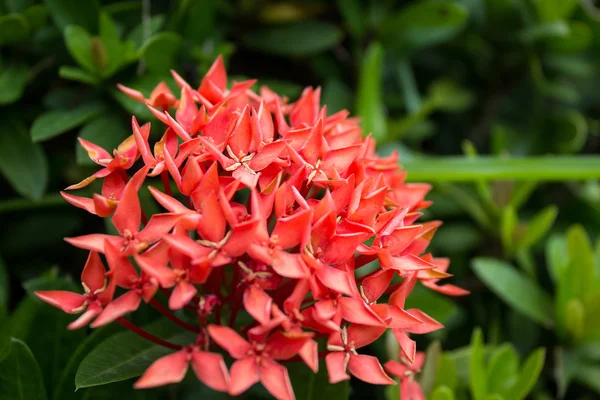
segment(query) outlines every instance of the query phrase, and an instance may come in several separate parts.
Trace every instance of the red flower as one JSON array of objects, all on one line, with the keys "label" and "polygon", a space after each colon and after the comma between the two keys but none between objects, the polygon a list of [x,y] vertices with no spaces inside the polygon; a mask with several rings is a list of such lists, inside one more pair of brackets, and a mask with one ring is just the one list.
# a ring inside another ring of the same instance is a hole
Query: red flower
[{"label": "red flower", "polygon": [[388,361],[384,366],[387,371],[393,376],[399,377],[401,382],[400,389],[400,400],[425,400],[425,397],[419,383],[414,379],[416,374],[420,373],[425,359],[424,353],[418,352],[413,363],[402,357],[400,358],[400,362],[392,360]]},{"label": "red flower", "polygon": [[[68,202],[101,217],[110,217],[119,235],[96,233],[65,240],[91,253],[82,275],[84,295],[66,292],[37,292],[39,297],[69,313],[84,313],[70,328],[82,327],[96,317],[91,328],[116,321],[145,339],[170,349],[172,353],[153,362],[134,386],[141,389],[182,381],[190,364],[199,380],[214,389],[238,395],[259,381],[276,398],[293,400],[294,396],[285,362],[301,360],[315,373],[324,357],[331,383],[355,377],[373,384],[394,384],[376,357],[358,352],[390,329],[402,349],[402,361],[385,364],[390,374],[401,377],[402,398],[423,399],[422,392],[413,377],[423,361],[412,336],[440,329],[442,325],[418,309],[405,309],[405,302],[417,282],[440,293],[456,296],[468,293],[452,284],[439,284],[448,276],[449,261],[424,253],[441,222],[418,223],[430,185],[405,183],[406,172],[399,169],[397,153],[383,159],[376,154],[372,136],[363,137],[358,121],[345,110],[331,115],[320,105],[320,89],[307,88],[294,103],[265,87],[253,92],[254,79],[229,85],[223,61],[219,56],[196,90],[176,73],[172,73],[181,90],[178,99],[163,82],[149,96],[119,85],[124,94],[147,105],[165,130],[159,142],[149,142],[150,125],[131,120],[132,135],[111,154],[87,141],[80,141],[101,170],[68,190],[82,187],[97,179],[103,179],[102,192],[89,198],[62,193]],[[195,341],[181,345],[164,341],[124,318],[147,304],[173,323],[173,329],[185,329],[197,335]],[[142,209],[139,196],[147,190],[166,212],[147,215],[151,208]],[[229,375],[222,355],[225,351],[234,359]],[[168,298],[168,308],[156,294],[160,289]],[[99,254],[105,255],[110,270],[105,272]],[[327,345],[319,347],[318,339],[328,337]]]},{"label": "red flower", "polygon": [[38,291],[34,293],[42,300],[70,314],[78,314],[84,312],[81,316],[69,325],[69,329],[78,329],[83,327],[102,312],[103,308],[111,301],[115,290],[115,281],[107,279],[106,272],[98,253],[91,251],[81,275],[81,283],[84,290],[84,295],[66,291]]}]

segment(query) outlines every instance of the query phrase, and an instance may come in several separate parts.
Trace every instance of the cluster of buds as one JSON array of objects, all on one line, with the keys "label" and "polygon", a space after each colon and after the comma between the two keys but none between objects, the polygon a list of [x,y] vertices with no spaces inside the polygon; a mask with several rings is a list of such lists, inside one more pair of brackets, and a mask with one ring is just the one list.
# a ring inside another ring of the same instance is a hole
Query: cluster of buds
[{"label": "cluster of buds", "polygon": [[[148,388],[182,381],[190,364],[199,380],[213,389],[237,396],[259,381],[277,399],[295,398],[284,362],[302,362],[316,373],[323,357],[331,384],[355,377],[371,384],[394,384],[377,358],[359,352],[390,329],[398,341],[402,359],[410,364],[416,360],[416,346],[409,334],[423,334],[442,328],[441,324],[418,309],[405,309],[405,300],[417,283],[447,295],[463,295],[467,292],[451,284],[437,284],[447,276],[448,260],[423,254],[440,222],[417,223],[421,210],[431,205],[424,199],[430,185],[405,183],[405,173],[399,167],[396,153],[386,158],[376,156],[374,139],[363,136],[357,120],[344,111],[329,115],[320,104],[320,89],[307,88],[294,104],[263,86],[257,93],[251,89],[256,81],[234,82],[229,89],[223,62],[218,57],[197,90],[173,72],[182,93],[178,99],[163,82],[146,98],[139,91],[119,86],[126,95],[145,104],[167,129],[161,139],[150,147],[150,124],[141,125],[132,117],[132,135],[111,153],[80,138],[91,159],[103,168],[61,194],[70,203],[100,217],[110,217],[118,235],[94,234],[65,239],[74,246],[91,252],[81,275],[84,294],[56,291],[37,292],[38,297],[70,314],[82,313],[69,328],[98,327],[115,321],[145,338],[173,350],[172,354],[155,361],[135,384],[136,388]],[[139,308],[143,301],[173,322],[174,329],[185,329],[195,333],[198,339],[184,346],[159,339],[124,318]],[[139,192],[148,190],[165,212],[147,217],[140,204]],[[103,180],[101,193],[88,198],[70,194],[97,179]],[[158,290],[168,295],[168,306],[155,299]],[[233,360],[229,369],[223,356],[226,352]],[[388,372],[398,374],[395,364]]]}]

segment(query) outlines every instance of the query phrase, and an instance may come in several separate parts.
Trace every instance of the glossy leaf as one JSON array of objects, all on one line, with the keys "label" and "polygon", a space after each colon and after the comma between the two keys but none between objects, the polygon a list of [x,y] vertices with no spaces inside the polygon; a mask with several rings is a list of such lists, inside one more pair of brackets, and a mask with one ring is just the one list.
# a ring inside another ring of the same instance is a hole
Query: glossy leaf
[{"label": "glossy leaf", "polygon": [[[140,340],[139,336],[131,332],[127,331],[112,336],[104,341],[90,352],[80,364],[75,379],[76,388],[83,388],[116,382],[140,376],[151,363],[160,357],[168,354],[173,351],[145,340]],[[172,342],[190,343],[194,338],[192,334],[175,329],[170,321],[164,319],[143,328],[150,333]]]},{"label": "glossy leaf", "polygon": [[278,27],[266,28],[245,34],[242,40],[247,47],[262,52],[275,55],[296,57],[313,55],[324,51],[336,45],[341,41],[343,36],[341,31],[335,26],[329,23],[321,21],[307,21]]},{"label": "glossy leaf", "polygon": [[0,171],[18,194],[33,200],[39,200],[45,192],[48,180],[48,167],[46,157],[41,146],[32,142],[24,128],[21,124],[8,121],[4,121],[0,127]]},{"label": "glossy leaf", "polygon": [[104,105],[99,103],[88,103],[71,110],[49,111],[42,114],[34,121],[31,130],[31,136],[33,141],[38,142],[50,139],[61,134],[69,131],[92,119],[104,111]]},{"label": "glossy leaf", "polygon": [[92,54],[92,37],[86,30],[79,26],[71,25],[66,28],[64,32],[65,43],[70,54],[83,69],[90,73],[96,73],[97,69]]},{"label": "glossy leaf", "polygon": [[378,139],[387,137],[387,125],[382,95],[382,73],[384,53],[383,47],[379,43],[375,42],[368,47],[361,66],[355,110],[357,115],[361,117],[361,123],[363,130],[366,134],[372,133],[375,138]]},{"label": "glossy leaf", "polygon": [[20,99],[26,86],[28,75],[28,68],[23,65],[12,65],[5,68],[0,68],[0,105],[4,105],[12,103]]},{"label": "glossy leaf", "polygon": [[472,262],[472,266],[479,279],[504,301],[516,310],[527,316],[533,320],[546,326],[550,326],[553,322],[552,301],[548,294],[541,289],[537,284],[519,272],[512,266],[502,261],[489,258],[477,258]]},{"label": "glossy leaf", "polygon": [[103,341],[123,328],[116,324],[112,324],[96,330],[78,345],[76,349],[71,355],[59,379],[55,382],[52,397],[55,400],[79,400],[80,396],[75,387],[75,378],[78,367],[86,356],[97,346]]},{"label": "glossy leaf", "polygon": [[12,339],[10,350],[8,354],[0,363],[0,398],[14,400],[47,400],[46,391],[42,380],[40,368],[33,355],[25,343],[16,339]]}]

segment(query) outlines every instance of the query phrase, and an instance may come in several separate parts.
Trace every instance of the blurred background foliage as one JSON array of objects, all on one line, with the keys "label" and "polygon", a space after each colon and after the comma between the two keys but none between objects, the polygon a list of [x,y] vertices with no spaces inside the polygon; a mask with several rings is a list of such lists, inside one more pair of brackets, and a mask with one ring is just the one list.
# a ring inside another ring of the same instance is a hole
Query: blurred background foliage
[{"label": "blurred background foliage", "polygon": [[[104,229],[97,219],[66,204],[57,191],[89,175],[94,168],[74,139],[79,136],[110,149],[128,135],[131,113],[143,120],[157,122],[144,106],[129,99],[115,88],[119,82],[148,94],[160,80],[177,89],[168,71],[173,68],[195,85],[220,53],[236,80],[251,77],[294,100],[306,85],[323,87],[322,101],[330,113],[345,108],[360,116],[366,132],[373,132],[383,155],[398,150],[411,180],[435,182],[427,217],[445,221],[432,243],[433,254],[451,257],[455,283],[473,292],[467,298],[449,299],[418,287],[408,301],[444,323],[447,328],[419,339],[419,348],[427,351],[427,363],[419,377],[429,399],[511,400],[516,399],[594,399],[600,395],[600,183],[600,6],[593,0],[314,0],[310,1],[226,0],[129,1],[69,0],[0,0],[0,249],[0,397],[8,399],[99,399],[129,396],[133,399],[220,397],[193,381],[164,391],[132,392],[130,378],[138,375],[150,361],[132,350],[126,335],[120,338],[130,357],[117,372],[92,371],[94,348],[119,329],[106,327],[90,335],[64,330],[70,318],[30,297],[32,290],[73,286],[86,255],[62,242],[63,237]],[[374,388],[353,380],[350,388],[326,390],[322,373],[311,381],[300,371],[291,374],[298,398],[398,398],[398,387]],[[368,349],[384,359],[397,357],[397,348],[383,338]],[[25,381],[29,392],[17,397],[17,386]],[[153,123],[153,134],[158,135],[162,124]],[[256,390],[250,396],[265,397],[265,392]],[[74,392],[76,375],[78,387],[94,386]],[[137,323],[151,322],[150,314]]]}]

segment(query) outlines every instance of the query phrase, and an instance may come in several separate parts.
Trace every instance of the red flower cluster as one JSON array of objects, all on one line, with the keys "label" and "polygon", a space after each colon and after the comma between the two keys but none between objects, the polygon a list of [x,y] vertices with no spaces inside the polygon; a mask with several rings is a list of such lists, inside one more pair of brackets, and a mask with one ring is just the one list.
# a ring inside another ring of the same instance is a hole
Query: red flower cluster
[{"label": "red flower cluster", "polygon": [[[320,89],[307,88],[294,104],[263,86],[257,94],[251,90],[254,80],[234,84],[227,89],[227,74],[219,57],[196,90],[173,72],[182,94],[178,100],[162,82],[147,99],[138,91],[120,86],[129,97],[144,102],[167,129],[152,148],[149,143],[150,127],[132,119],[132,134],[112,154],[86,140],[79,140],[90,156],[103,169],[68,190],[81,188],[98,178],[103,179],[102,192],[88,199],[63,192],[66,201],[101,217],[111,217],[118,235],[94,234],[66,239],[71,245],[91,251],[81,277],[84,294],[56,291],[37,292],[41,299],[69,313],[83,313],[69,328],[97,327],[116,321],[144,337],[175,351],[153,363],[134,386],[142,389],[181,381],[190,363],[199,380],[211,388],[237,395],[259,381],[278,399],[294,399],[285,361],[302,362],[315,372],[324,356],[331,383],[349,379],[349,375],[373,384],[395,383],[385,372],[377,358],[357,352],[391,328],[406,360],[415,361],[415,343],[408,334],[422,334],[441,328],[440,324],[419,310],[404,308],[405,300],[418,280],[431,289],[450,295],[462,295],[467,292],[452,285],[437,285],[447,274],[448,261],[423,254],[440,222],[416,223],[422,209],[431,204],[423,199],[430,185],[404,183],[405,172],[399,170],[396,154],[384,159],[376,155],[372,137],[363,138],[358,122],[344,111],[329,115],[320,104]],[[139,308],[143,300],[176,324],[198,334],[194,342],[183,347],[157,338],[122,317]],[[163,191],[148,185],[149,192],[167,212],[145,217],[138,195],[146,182],[160,175]],[[195,324],[184,321],[170,312],[181,308],[194,315]],[[168,295],[168,309],[154,298],[159,289]],[[219,348],[235,359],[229,371]],[[328,339],[319,352],[318,338]],[[132,176],[127,172],[143,163]],[[106,258],[107,271],[99,254]],[[246,324],[240,321],[244,309]]]}]

